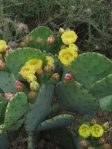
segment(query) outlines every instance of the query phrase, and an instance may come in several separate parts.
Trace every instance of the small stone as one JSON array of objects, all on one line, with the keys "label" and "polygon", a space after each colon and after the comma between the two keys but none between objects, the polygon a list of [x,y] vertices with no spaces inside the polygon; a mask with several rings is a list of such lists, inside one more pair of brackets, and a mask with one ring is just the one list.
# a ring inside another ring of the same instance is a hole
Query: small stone
[{"label": "small stone", "polygon": [[99,144],[104,144],[106,141],[104,137],[101,137],[99,140]]},{"label": "small stone", "polygon": [[89,143],[87,140],[81,140],[80,142],[80,146],[83,148],[87,148],[87,147]]},{"label": "small stone", "polygon": [[110,144],[106,143],[103,145],[103,149],[111,149],[111,148]]}]

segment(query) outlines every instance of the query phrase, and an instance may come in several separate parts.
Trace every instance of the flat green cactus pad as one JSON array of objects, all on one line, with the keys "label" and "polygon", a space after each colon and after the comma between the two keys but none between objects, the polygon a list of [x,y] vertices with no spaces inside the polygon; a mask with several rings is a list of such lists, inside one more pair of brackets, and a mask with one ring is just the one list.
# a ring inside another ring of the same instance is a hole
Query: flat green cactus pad
[{"label": "flat green cactus pad", "polygon": [[112,74],[109,75],[98,81],[93,84],[90,90],[93,95],[97,98],[98,98],[98,99],[112,94]]},{"label": "flat green cactus pad", "polygon": [[19,76],[18,72],[19,72],[21,68],[25,63],[27,61],[34,58],[41,59],[42,59],[45,64],[46,60],[44,55],[41,51],[31,48],[27,47],[25,48],[20,48],[16,50],[8,55],[7,55],[5,59],[6,59],[6,64],[9,70],[17,77]]},{"label": "flat green cactus pad", "polygon": [[110,60],[104,56],[100,54],[96,53],[91,53],[87,52],[89,53],[80,54],[78,58],[73,62],[70,68],[70,70],[73,74],[75,78],[79,83],[83,84],[86,88],[90,88],[90,87],[94,82],[99,80],[100,79],[101,79],[111,73],[112,73],[112,61]]},{"label": "flat green cactus pad", "polygon": [[18,92],[8,104],[6,109],[5,118],[4,122],[5,126],[6,129],[10,129],[16,122],[18,119],[19,121],[21,117],[25,115],[29,108],[27,97],[24,93],[20,92],[19,94]]},{"label": "flat green cactus pad", "polygon": [[9,147],[9,142],[7,133],[3,133],[5,134],[0,134],[0,149],[8,149]]},{"label": "flat green cactus pad", "polygon": [[87,89],[83,88],[83,86],[77,82],[71,82],[67,83],[61,82],[63,83],[59,83],[57,87],[56,92],[59,98],[59,101],[63,109],[74,112],[76,112],[76,111],[82,114],[87,114],[95,112],[95,111],[98,107],[98,102],[94,96],[92,96],[92,94]]},{"label": "flat green cactus pad", "polygon": [[[61,41],[61,40],[57,38],[58,39],[54,39],[56,40],[51,44],[47,43],[47,38],[51,35],[53,35],[53,33],[48,27],[42,26],[40,26],[36,28],[29,33],[29,37],[30,35],[32,37],[34,41],[29,44],[28,46],[34,48],[40,49],[40,50],[49,52],[53,53],[57,53],[56,52],[58,49],[60,45]],[[43,42],[42,40],[42,43],[38,43],[37,40],[38,38],[42,38]]]},{"label": "flat green cactus pad", "polygon": [[74,120],[74,117],[72,115],[68,114],[61,114],[63,115],[59,115],[47,120],[46,120],[39,125],[38,130],[45,130],[54,128],[59,127],[64,127],[68,126],[72,124]]},{"label": "flat green cactus pad", "polygon": [[35,103],[31,106],[31,110],[29,112],[27,116],[26,123],[26,130],[30,132],[34,131],[38,126],[48,115],[51,111],[51,106],[54,93],[54,86],[49,84],[50,85],[44,85],[41,87]]},{"label": "flat green cactus pad", "polygon": [[102,111],[107,112],[112,112],[112,95],[110,95],[105,97],[101,99],[100,100],[100,107]]},{"label": "flat green cactus pad", "polygon": [[16,80],[13,74],[3,71],[0,71],[0,89],[4,92],[10,92],[15,93],[16,91],[15,84]]}]

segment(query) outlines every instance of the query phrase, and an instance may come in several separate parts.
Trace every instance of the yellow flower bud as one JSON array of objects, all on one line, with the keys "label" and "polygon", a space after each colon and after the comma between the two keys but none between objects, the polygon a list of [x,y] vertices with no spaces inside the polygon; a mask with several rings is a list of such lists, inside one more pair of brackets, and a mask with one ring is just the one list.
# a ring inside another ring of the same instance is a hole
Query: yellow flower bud
[{"label": "yellow flower bud", "polygon": [[5,41],[4,40],[0,40],[0,52],[5,52],[8,47]]},{"label": "yellow flower bud", "polygon": [[65,30],[62,28],[60,28],[59,31],[60,34],[64,33]]},{"label": "yellow flower bud", "polygon": [[28,74],[26,78],[28,82],[31,82],[36,81],[36,76],[33,74]]},{"label": "yellow flower bud", "polygon": [[39,85],[37,81],[34,81],[30,83],[30,89],[33,91],[35,91],[39,89]]}]

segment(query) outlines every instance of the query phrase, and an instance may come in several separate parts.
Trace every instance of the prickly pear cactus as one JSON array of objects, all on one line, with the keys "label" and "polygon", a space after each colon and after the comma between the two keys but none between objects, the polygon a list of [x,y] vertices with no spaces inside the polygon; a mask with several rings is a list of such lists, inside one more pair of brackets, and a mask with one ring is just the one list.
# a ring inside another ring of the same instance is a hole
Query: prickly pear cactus
[{"label": "prickly pear cactus", "polygon": [[[48,27],[42,26],[40,26],[36,28],[30,32],[28,36],[33,38],[33,41],[27,45],[30,47],[40,49],[40,50],[50,52],[52,53],[57,51],[57,50],[60,46],[61,40],[59,38],[55,38],[53,43],[51,44],[47,42],[48,37],[52,35],[54,35],[54,34]],[[39,37],[42,41],[39,43],[38,41]]]},{"label": "prickly pear cactus", "polygon": [[10,72],[0,71],[0,89],[4,92],[10,92],[15,93],[16,91],[15,84],[16,80],[13,74],[9,73]]},{"label": "prickly pear cactus", "polygon": [[[11,129],[13,126],[14,124],[15,126],[16,122],[18,126],[22,121],[21,120],[22,118],[26,113],[29,109],[29,107],[27,97],[24,93],[20,92],[16,94],[13,98],[8,104],[6,109],[5,116],[4,125],[5,123],[5,129]],[[19,119],[20,121],[18,123],[17,122]]]},{"label": "prickly pear cactus", "polygon": [[76,82],[71,82],[67,83],[65,82],[61,82],[63,83],[59,83],[56,89],[56,92],[59,98],[59,101],[62,107],[63,108],[69,111],[75,112],[77,111],[83,114],[86,114],[94,112],[98,107],[98,102],[94,96],[89,92],[90,91],[84,88],[83,87],[80,83]]},{"label": "prickly pear cactus", "polygon": [[26,120],[26,130],[29,132],[33,132],[38,126],[48,115],[51,111],[51,106],[54,93],[54,86],[49,84],[50,85],[44,85],[41,87],[35,103],[32,106],[31,104],[31,108],[29,112],[28,113]]},{"label": "prickly pear cactus", "polygon": [[9,141],[7,133],[2,133],[4,134],[0,134],[0,149],[8,149],[9,147]]},{"label": "prickly pear cactus", "polygon": [[112,95],[108,95],[110,96],[107,96],[103,98],[100,99],[100,107],[102,111],[108,112],[112,112]]},{"label": "prickly pear cactus", "polygon": [[6,59],[6,64],[9,70],[17,77],[19,76],[19,73],[18,73],[23,65],[24,65],[25,62],[33,58],[42,59],[45,64],[46,62],[46,60],[44,55],[41,51],[31,48],[27,47],[25,48],[20,48],[18,49],[6,56],[5,61]]},{"label": "prickly pear cactus", "polygon": [[7,103],[8,102],[2,101],[0,101],[0,124],[2,119],[3,120],[6,107]]},{"label": "prickly pear cactus", "polygon": [[108,75],[102,79],[98,81],[97,81],[91,86],[90,90],[93,95],[98,99],[99,99],[106,96],[111,95],[112,95],[112,74]]},{"label": "prickly pear cactus", "polygon": [[100,54],[96,53],[87,53],[83,54],[80,54],[78,58],[68,67],[70,68],[66,68],[66,71],[69,71],[73,74],[75,82],[65,82],[63,81],[57,85],[56,91],[59,98],[59,101],[62,107],[63,108],[70,111],[77,111],[82,114],[87,114],[95,112],[99,108],[100,104],[99,99],[109,95],[112,95],[112,61]]},{"label": "prickly pear cactus", "polygon": [[44,121],[38,126],[38,130],[40,131],[43,130],[52,129],[58,127],[63,127],[68,126],[72,124],[74,120],[74,117],[72,115],[68,114],[61,114],[63,115],[59,115],[52,118]]},{"label": "prickly pear cactus", "polygon": [[70,70],[74,76],[75,80],[76,80],[87,88],[91,88],[89,87],[95,82],[103,78],[112,73],[112,61],[107,58],[104,56],[100,54],[96,53],[91,53],[87,52],[89,53],[80,54],[78,58],[74,61],[70,67]]}]

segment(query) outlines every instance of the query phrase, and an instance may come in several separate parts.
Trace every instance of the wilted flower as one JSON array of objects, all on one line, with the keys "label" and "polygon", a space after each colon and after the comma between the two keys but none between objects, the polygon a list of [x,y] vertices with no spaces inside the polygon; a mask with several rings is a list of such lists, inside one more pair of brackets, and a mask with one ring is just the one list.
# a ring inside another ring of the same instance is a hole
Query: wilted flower
[{"label": "wilted flower", "polygon": [[53,73],[55,74],[52,74],[51,78],[54,80],[58,81],[60,79],[60,75],[57,73]]},{"label": "wilted flower", "polygon": [[35,91],[39,89],[39,83],[36,81],[34,81],[30,83],[30,89],[33,91]]},{"label": "wilted flower", "polygon": [[36,71],[36,75],[42,75],[43,74],[43,70],[41,68]]},{"label": "wilted flower", "polygon": [[37,95],[37,91],[33,91],[33,90],[29,92],[28,97],[31,99],[36,97]]}]

